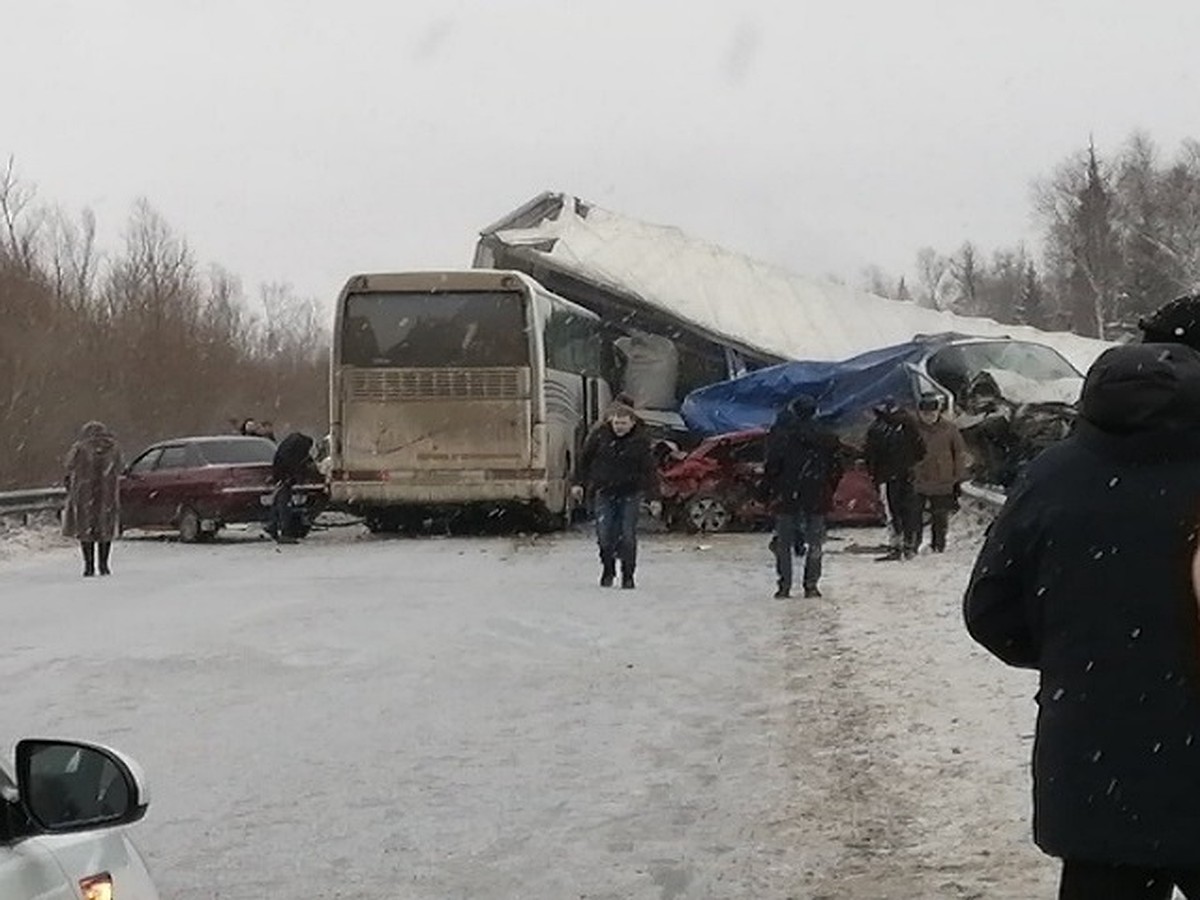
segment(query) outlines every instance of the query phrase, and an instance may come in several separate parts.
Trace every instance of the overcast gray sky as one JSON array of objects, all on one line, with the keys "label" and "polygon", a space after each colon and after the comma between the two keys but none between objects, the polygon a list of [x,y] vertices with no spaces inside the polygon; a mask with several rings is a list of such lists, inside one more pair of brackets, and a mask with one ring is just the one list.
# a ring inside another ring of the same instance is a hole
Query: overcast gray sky
[{"label": "overcast gray sky", "polygon": [[477,230],[544,189],[564,190],[626,214],[666,223],[808,274],[836,273],[853,281],[869,262],[900,273],[923,244],[950,251],[968,237],[988,249],[1033,236],[1028,185],[1093,136],[1105,152],[1141,127],[1169,154],[1189,135],[1198,135],[1200,3],[1189,0],[1002,0],[765,3],[712,0],[341,0],[337,3],[300,0],[11,0],[3,14],[5,87],[0,112],[0,149],[47,202],[96,210],[105,244],[116,244],[134,199],[145,196],[192,245],[202,262],[219,262],[241,277],[250,294],[261,281],[289,281],[301,294],[330,298],[350,272],[468,265]]}]

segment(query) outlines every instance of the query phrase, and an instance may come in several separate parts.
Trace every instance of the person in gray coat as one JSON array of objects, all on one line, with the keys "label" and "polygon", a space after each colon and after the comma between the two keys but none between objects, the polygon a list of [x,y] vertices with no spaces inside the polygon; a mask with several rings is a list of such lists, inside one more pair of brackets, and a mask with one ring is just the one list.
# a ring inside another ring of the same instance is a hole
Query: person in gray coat
[{"label": "person in gray coat", "polygon": [[84,561],[84,577],[96,575],[97,548],[99,552],[99,574],[109,576],[111,544],[119,530],[119,480],[122,468],[121,450],[114,436],[102,422],[90,421],[83,427],[80,437],[69,450],[65,461],[67,497],[63,512],[63,535],[79,540]]}]

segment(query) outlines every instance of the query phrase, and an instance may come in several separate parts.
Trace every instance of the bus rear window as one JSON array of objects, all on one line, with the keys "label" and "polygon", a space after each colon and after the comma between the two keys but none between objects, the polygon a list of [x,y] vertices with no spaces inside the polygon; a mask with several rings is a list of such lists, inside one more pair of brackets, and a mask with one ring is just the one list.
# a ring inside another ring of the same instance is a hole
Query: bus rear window
[{"label": "bus rear window", "polygon": [[367,367],[433,368],[452,367],[504,367],[529,366],[530,360],[523,295],[515,292],[471,292],[415,292],[352,294],[346,298],[341,357],[343,364]]}]

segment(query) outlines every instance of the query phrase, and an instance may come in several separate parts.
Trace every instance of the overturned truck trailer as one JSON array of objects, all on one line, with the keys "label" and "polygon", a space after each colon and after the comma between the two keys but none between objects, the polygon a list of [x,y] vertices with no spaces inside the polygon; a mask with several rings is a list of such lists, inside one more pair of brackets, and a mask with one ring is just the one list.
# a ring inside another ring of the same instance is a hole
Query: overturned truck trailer
[{"label": "overturned truck trailer", "polygon": [[598,314],[608,329],[610,349],[607,374],[615,390],[630,395],[644,412],[675,414],[684,397],[692,390],[783,361],[789,357],[738,336],[737,322],[714,314],[714,310],[694,309],[681,305],[671,284],[678,273],[670,260],[680,261],[681,248],[671,246],[636,223],[562,194],[544,193],[481,231],[474,259],[476,268],[514,269],[529,274],[552,291]]},{"label": "overturned truck trailer", "polygon": [[[651,224],[627,217],[566,194],[543,193],[481,231],[473,263],[478,267],[515,269],[531,275],[550,289],[600,315],[612,339],[607,375],[614,388],[636,395],[652,420],[656,415],[682,423],[678,413],[685,399],[698,390],[791,361],[830,365],[914,342],[921,335],[952,335],[1044,345],[1074,366],[1076,377],[1108,346],[1105,342],[949,313],[884,298],[827,281],[804,277],[691,236],[674,227]],[[1002,385],[1002,399],[986,417],[1002,443],[996,423],[998,416],[1020,423],[1032,408],[1024,400],[1002,400],[1021,384],[1019,378]]]}]

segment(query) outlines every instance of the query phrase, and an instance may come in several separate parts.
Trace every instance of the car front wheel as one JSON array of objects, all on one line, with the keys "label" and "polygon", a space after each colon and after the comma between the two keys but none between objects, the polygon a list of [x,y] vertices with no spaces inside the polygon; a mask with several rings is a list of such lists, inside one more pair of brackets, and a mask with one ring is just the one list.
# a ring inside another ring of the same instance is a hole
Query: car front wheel
[{"label": "car front wheel", "polygon": [[728,505],[724,499],[715,495],[703,494],[689,500],[685,506],[683,519],[688,530],[693,533],[719,533],[729,530],[733,518]]}]

